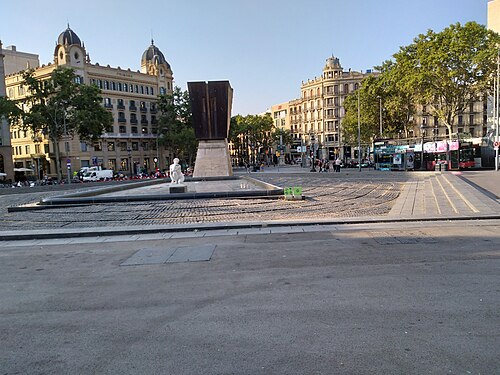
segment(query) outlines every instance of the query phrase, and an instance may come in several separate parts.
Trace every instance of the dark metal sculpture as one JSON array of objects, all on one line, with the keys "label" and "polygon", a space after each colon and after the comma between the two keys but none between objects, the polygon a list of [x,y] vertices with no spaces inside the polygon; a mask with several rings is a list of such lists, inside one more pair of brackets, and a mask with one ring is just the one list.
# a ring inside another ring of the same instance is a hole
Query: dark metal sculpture
[{"label": "dark metal sculpture", "polygon": [[228,137],[231,114],[233,90],[230,85],[229,81],[210,81],[208,82],[188,82],[188,87],[191,105],[195,135],[198,140],[208,140],[227,139]]}]

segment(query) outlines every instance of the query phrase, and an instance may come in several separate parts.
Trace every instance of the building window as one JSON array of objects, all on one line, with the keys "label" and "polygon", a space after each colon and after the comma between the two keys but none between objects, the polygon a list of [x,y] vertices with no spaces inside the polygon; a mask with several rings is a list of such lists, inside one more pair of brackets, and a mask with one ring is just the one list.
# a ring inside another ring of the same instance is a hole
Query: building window
[{"label": "building window", "polygon": [[106,80],[105,82],[104,80],[104,88],[105,90],[109,90],[110,84],[108,83],[110,82]]},{"label": "building window", "polygon": [[50,148],[49,144],[44,144],[44,153],[47,154],[50,152]]},{"label": "building window", "polygon": [[115,143],[111,141],[108,141],[107,146],[107,150],[110,151],[115,151]]},{"label": "building window", "polygon": [[116,84],[113,80],[111,83],[111,88],[114,92],[116,89]]},{"label": "building window", "polygon": [[111,98],[104,98],[104,106],[107,108],[112,108],[112,105]]},{"label": "building window", "polygon": [[80,151],[82,152],[86,152],[88,151],[88,147],[87,143],[83,142],[81,142],[80,145]]},{"label": "building window", "polygon": [[469,115],[469,125],[474,125],[474,115],[470,114],[472,115]]},{"label": "building window", "polygon": [[64,143],[65,147],[65,152],[68,153],[70,152],[70,143],[68,142],[66,142]]},{"label": "building window", "polygon": [[149,95],[149,88],[147,85],[145,89],[146,90],[146,94]]},{"label": "building window", "polygon": [[36,154],[40,154],[40,144],[35,144],[35,152]]},{"label": "building window", "polygon": [[94,151],[102,151],[102,143],[100,142],[98,142],[93,145],[94,149]]},{"label": "building window", "polygon": [[165,88],[164,87],[160,87],[160,95],[164,95],[166,92]]},{"label": "building window", "polygon": [[118,91],[122,91],[122,83],[120,82],[116,85],[118,85]]},{"label": "building window", "polygon": [[139,149],[139,143],[137,142],[132,142],[132,150],[134,151],[138,151]]},{"label": "building window", "polygon": [[144,94],[144,86],[141,85],[140,88],[140,93],[143,94]]},{"label": "building window", "polygon": [[119,146],[121,151],[127,151],[127,142],[119,142]]},{"label": "building window", "polygon": [[30,150],[30,145],[26,145],[25,148],[25,153],[29,155],[31,153]]},{"label": "building window", "polygon": [[148,134],[148,128],[147,127],[143,127],[141,128],[142,134]]},{"label": "building window", "polygon": [[123,91],[128,92],[128,84],[127,83],[123,83]]},{"label": "building window", "polygon": [[463,125],[463,117],[464,116],[460,115],[458,117],[458,125]]},{"label": "building window", "polygon": [[131,133],[134,134],[138,134],[138,128],[134,126],[132,127],[131,128]]},{"label": "building window", "polygon": [[126,126],[122,125],[120,126],[119,127],[119,133],[121,134],[125,134],[126,132]]},{"label": "building window", "polygon": [[116,159],[108,159],[108,169],[111,170],[115,171],[116,169]]},{"label": "building window", "polygon": [[150,89],[150,94],[153,95],[154,95],[154,89],[152,86]]}]

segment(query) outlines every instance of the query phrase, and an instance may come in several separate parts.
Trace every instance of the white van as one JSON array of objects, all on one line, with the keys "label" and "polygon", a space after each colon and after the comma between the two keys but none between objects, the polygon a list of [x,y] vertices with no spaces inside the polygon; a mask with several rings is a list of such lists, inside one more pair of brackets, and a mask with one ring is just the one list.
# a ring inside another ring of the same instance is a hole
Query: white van
[{"label": "white van", "polygon": [[95,171],[90,171],[86,172],[83,176],[83,181],[85,182],[98,181],[107,180],[111,180],[113,177],[113,171],[111,170],[93,170]]}]

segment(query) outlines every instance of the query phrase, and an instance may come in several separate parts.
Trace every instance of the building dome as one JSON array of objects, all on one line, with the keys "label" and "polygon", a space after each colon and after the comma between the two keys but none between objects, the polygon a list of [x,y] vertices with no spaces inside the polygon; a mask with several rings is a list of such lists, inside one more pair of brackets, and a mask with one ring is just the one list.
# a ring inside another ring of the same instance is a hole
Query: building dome
[{"label": "building dome", "polygon": [[58,44],[63,45],[77,45],[82,46],[81,40],[80,39],[76,34],[69,26],[69,23],[67,29],[60,34],[58,38]]},{"label": "building dome", "polygon": [[337,69],[341,68],[339,59],[333,56],[331,56],[326,60],[326,64],[324,69]]},{"label": "building dome", "polygon": [[141,63],[142,64],[148,63],[152,63],[156,65],[159,64],[166,64],[169,69],[170,67],[163,54],[158,47],[155,46],[153,40],[151,40],[151,45],[144,52],[142,56]]}]

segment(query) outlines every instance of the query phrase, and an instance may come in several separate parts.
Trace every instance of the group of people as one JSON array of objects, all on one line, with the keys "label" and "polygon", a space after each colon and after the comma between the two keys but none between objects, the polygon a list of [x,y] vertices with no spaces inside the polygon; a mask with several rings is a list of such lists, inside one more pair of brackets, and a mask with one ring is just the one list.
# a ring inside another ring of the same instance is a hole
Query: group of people
[{"label": "group of people", "polygon": [[342,162],[340,158],[334,159],[336,160],[331,161],[324,159],[319,159],[316,161],[316,165],[319,169],[318,168],[318,172],[328,172],[332,168],[334,172],[340,172]]}]

